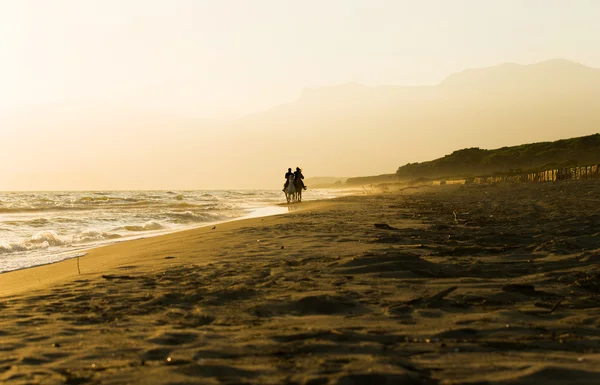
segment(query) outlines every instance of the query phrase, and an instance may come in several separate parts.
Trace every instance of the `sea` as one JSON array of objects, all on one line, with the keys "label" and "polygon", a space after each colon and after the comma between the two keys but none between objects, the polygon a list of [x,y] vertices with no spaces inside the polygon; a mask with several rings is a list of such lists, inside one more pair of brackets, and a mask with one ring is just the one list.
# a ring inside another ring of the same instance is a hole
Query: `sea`
[{"label": "sea", "polygon": [[[84,250],[112,243],[153,236],[245,218],[288,212],[288,207],[277,206],[285,201],[282,191],[260,190],[230,190],[226,191],[102,191],[80,192],[0,192],[0,273],[56,262],[83,254]],[[318,190],[305,191],[303,201],[333,198],[348,193],[340,190]]]}]

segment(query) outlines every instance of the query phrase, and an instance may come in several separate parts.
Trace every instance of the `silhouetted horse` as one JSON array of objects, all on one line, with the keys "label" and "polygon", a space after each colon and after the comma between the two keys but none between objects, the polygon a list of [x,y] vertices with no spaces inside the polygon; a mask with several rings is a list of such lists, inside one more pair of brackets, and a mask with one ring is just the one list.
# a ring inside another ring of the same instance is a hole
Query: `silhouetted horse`
[{"label": "silhouetted horse", "polygon": [[295,194],[295,201],[297,202],[301,202],[302,200],[302,193],[303,187],[301,179],[298,178],[297,180],[294,180]]},{"label": "silhouetted horse", "polygon": [[292,174],[288,176],[287,181],[288,181],[287,186],[285,190],[286,199],[288,204],[296,199],[296,192],[297,192],[293,174]]}]

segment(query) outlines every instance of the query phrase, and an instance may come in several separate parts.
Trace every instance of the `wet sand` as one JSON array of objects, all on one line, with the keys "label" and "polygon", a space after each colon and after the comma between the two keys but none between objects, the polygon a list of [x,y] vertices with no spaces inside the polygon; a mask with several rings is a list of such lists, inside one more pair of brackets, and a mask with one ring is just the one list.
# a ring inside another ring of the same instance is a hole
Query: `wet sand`
[{"label": "wet sand", "polygon": [[9,384],[489,384],[600,384],[600,182],[563,183],[480,186],[450,186],[377,195],[346,197],[320,204],[314,203],[288,215],[252,219],[98,248],[80,259],[80,275],[75,260],[0,275],[0,381]]}]

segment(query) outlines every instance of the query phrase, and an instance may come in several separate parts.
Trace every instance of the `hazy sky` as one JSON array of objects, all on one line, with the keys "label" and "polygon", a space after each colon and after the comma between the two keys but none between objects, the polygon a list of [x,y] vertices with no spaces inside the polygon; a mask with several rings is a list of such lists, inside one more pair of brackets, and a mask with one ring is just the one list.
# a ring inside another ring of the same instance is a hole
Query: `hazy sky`
[{"label": "hazy sky", "polygon": [[467,68],[489,66],[509,61],[525,64],[558,57],[600,68],[600,1],[594,0],[313,0],[289,1],[277,0],[0,0],[0,107],[73,101],[111,102],[127,107],[146,108],[184,116],[229,117],[264,109],[296,98],[303,88],[351,82],[373,85],[416,85],[435,84],[451,73]]},{"label": "hazy sky", "polygon": [[[554,58],[564,58],[600,68],[600,1],[596,0],[246,0],[0,0],[0,189],[94,189],[256,187],[278,185],[282,169],[298,164],[309,166],[308,175],[348,176],[392,172],[401,164],[444,155],[455,145],[480,145],[476,142],[447,144],[429,152],[420,151],[416,143],[404,141],[409,127],[385,128],[390,136],[376,139],[389,146],[393,137],[399,142],[387,152],[374,146],[373,153],[363,153],[373,121],[353,122],[352,150],[346,149],[347,160],[333,150],[345,136],[342,128],[332,127],[327,144],[318,137],[307,137],[302,126],[286,132],[287,121],[235,129],[206,125],[193,119],[238,117],[298,99],[303,89],[350,83],[370,85],[434,85],[456,71],[513,62],[528,64]],[[306,146],[295,152],[281,150],[299,137]],[[512,144],[508,140],[483,143],[490,146]],[[322,159],[311,157],[312,149],[321,148]],[[246,165],[252,168],[253,175],[237,170]]]}]

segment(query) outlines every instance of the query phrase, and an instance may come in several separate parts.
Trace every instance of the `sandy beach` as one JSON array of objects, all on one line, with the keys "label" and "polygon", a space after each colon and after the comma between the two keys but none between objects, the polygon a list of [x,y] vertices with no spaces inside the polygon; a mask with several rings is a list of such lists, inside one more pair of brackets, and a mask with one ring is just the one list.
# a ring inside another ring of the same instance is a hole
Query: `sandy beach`
[{"label": "sandy beach", "polygon": [[0,275],[0,382],[8,384],[407,384],[600,384],[600,186],[598,182],[445,186],[342,198],[298,205],[289,214],[244,220],[102,247],[79,259],[79,274],[76,259]]}]

